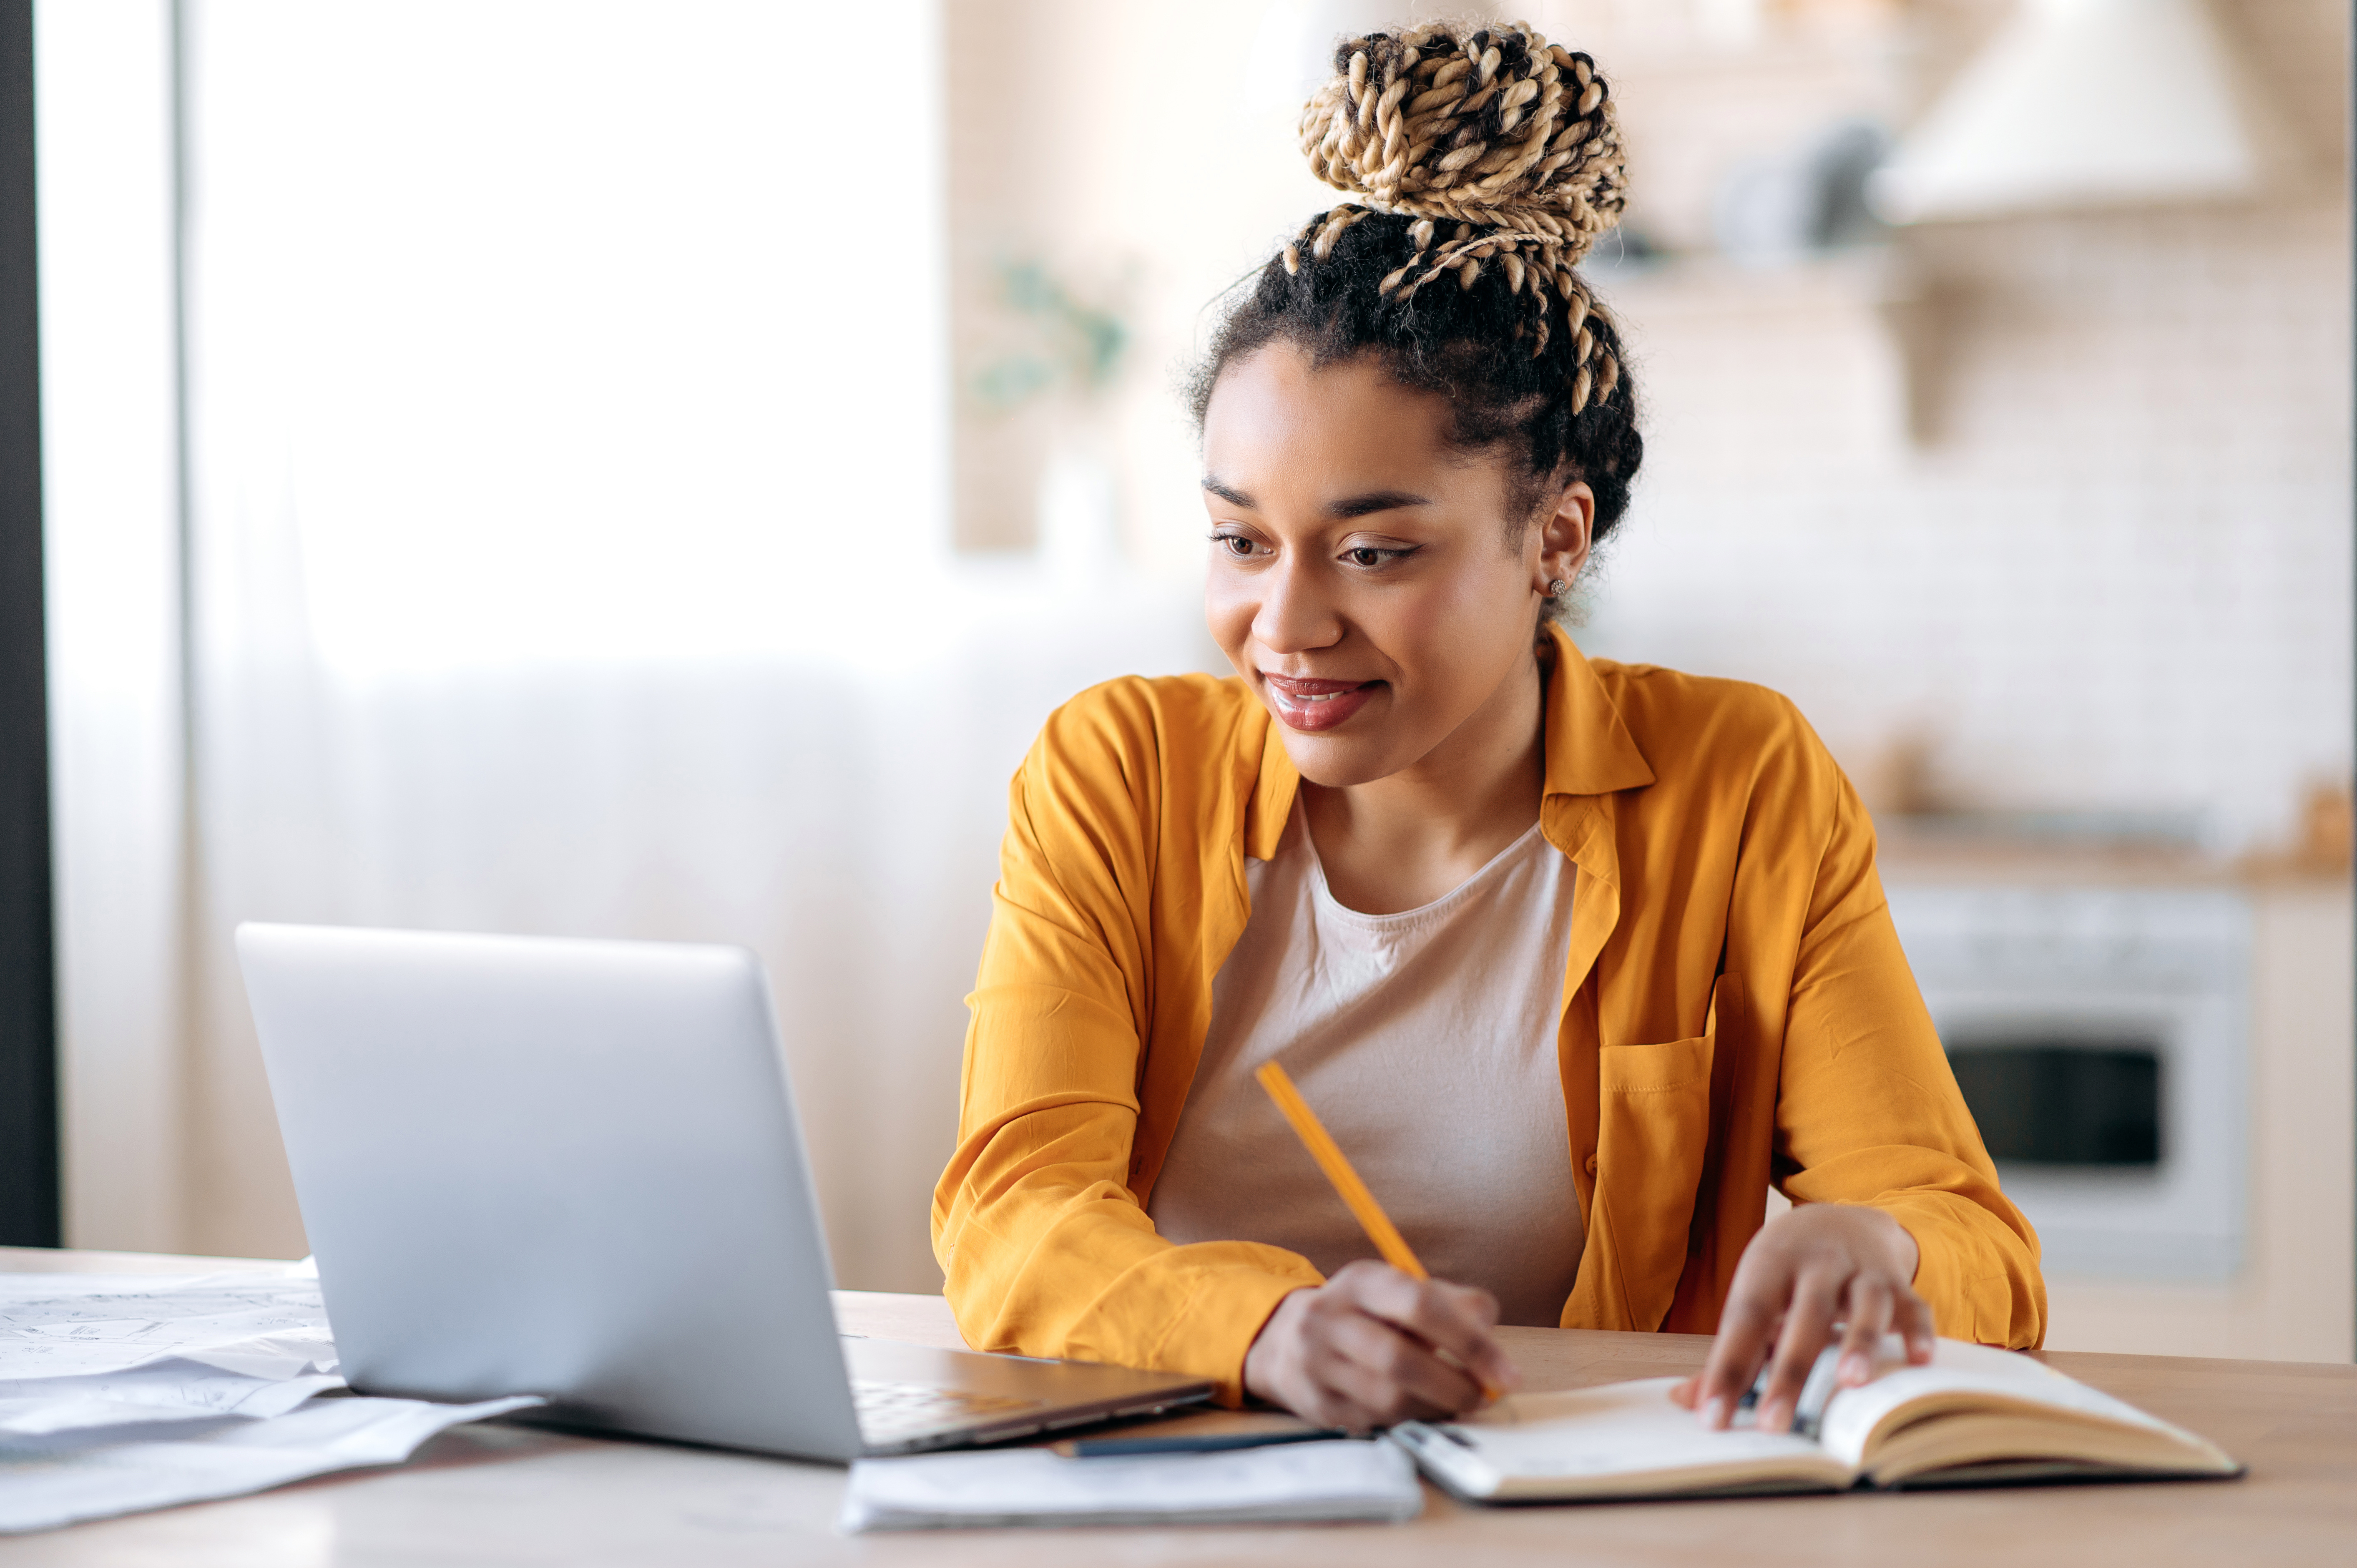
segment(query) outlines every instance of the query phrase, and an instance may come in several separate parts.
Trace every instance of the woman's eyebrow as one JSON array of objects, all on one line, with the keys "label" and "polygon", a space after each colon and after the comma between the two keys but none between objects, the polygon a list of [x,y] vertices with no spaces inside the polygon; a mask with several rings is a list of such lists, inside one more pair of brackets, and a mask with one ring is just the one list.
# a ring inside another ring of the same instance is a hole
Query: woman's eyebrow
[{"label": "woman's eyebrow", "polygon": [[[1370,492],[1329,503],[1326,513],[1335,518],[1351,519],[1385,511],[1430,504],[1429,498],[1399,489]],[[1213,476],[1206,476],[1201,482],[1202,489],[1233,506],[1257,510],[1257,503],[1248,493],[1224,483]]]},{"label": "woman's eyebrow", "polygon": [[1329,503],[1327,509],[1329,515],[1340,518],[1356,518],[1380,512],[1430,504],[1429,498],[1401,490],[1385,490],[1367,493]]}]

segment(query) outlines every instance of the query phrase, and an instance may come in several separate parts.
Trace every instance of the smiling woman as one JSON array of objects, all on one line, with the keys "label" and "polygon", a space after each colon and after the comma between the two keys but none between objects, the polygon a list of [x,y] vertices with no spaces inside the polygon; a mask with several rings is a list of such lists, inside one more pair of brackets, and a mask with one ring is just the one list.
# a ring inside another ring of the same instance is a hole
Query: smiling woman
[{"label": "smiling woman", "polygon": [[[1380,914],[1431,902],[1537,820],[1539,669],[1534,650],[1534,605],[1552,605],[1551,585],[1576,578],[1590,547],[1595,491],[1575,477],[1532,506],[1507,459],[1465,461],[1450,439],[1450,404],[1438,394],[1400,386],[1383,360],[1364,353],[1319,369],[1311,352],[1280,340],[1233,360],[1208,404],[1204,440],[1213,532],[1207,604],[1209,628],[1242,677],[1254,685],[1290,736],[1293,759],[1318,785],[1307,799],[1329,880],[1349,907]],[[1407,790],[1420,798],[1401,811],[1368,813],[1366,806]]]},{"label": "smiling woman", "polygon": [[[1999,1187],[1893,934],[1860,801],[1792,704],[1760,688],[1586,659],[1556,622],[1569,587],[1623,510],[1642,449],[1618,335],[1575,266],[1621,206],[1620,149],[1609,88],[1592,61],[1522,29],[1432,27],[1345,40],[1303,124],[1313,168],[1355,199],[1312,220],[1230,312],[1196,384],[1211,538],[1206,618],[1235,676],[1114,681],[1054,715],[1015,779],[992,928],[971,1004],[958,1149],[935,1192],[934,1242],[963,1332],[977,1346],[1192,1370],[1323,1423],[1359,1428],[1465,1409],[1517,1377],[1491,1330],[1500,1322],[1719,1333],[1708,1368],[1683,1394],[1717,1425],[1764,1362],[1763,1426],[1783,1425],[1819,1349],[1838,1340],[1848,1381],[1886,1329],[1926,1359],[1933,1333],[2022,1347],[2044,1332],[2036,1237]],[[1281,1060],[1437,1275],[1420,1282],[1383,1264],[1252,1079]],[[1766,1221],[1771,1182],[1797,1207]]]}]

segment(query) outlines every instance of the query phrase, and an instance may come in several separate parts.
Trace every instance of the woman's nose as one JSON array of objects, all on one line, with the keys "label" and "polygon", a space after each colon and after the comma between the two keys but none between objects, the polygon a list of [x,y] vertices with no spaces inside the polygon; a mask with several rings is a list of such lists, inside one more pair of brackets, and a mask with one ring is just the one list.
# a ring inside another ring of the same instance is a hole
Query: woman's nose
[{"label": "woman's nose", "polygon": [[1254,639],[1274,653],[1284,654],[1331,646],[1341,639],[1343,626],[1318,572],[1289,558],[1281,561],[1261,579],[1265,589],[1251,627]]}]

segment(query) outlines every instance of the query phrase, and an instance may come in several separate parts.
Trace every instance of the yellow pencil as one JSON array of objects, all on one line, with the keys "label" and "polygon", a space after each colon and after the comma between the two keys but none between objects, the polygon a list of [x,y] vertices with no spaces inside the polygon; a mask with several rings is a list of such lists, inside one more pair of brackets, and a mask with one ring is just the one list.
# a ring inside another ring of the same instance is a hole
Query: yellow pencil
[{"label": "yellow pencil", "polygon": [[[1419,1281],[1431,1277],[1280,1065],[1272,1058],[1257,1069],[1256,1077],[1387,1262]],[[1498,1402],[1502,1392],[1475,1373],[1488,1401]]]}]

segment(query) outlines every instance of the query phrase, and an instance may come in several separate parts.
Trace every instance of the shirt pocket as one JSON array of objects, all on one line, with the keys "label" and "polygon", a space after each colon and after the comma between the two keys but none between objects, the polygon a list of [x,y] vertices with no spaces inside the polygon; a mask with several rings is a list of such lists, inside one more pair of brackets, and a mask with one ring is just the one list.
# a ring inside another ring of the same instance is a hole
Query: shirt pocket
[{"label": "shirt pocket", "polygon": [[1590,1223],[1618,1263],[1628,1323],[1642,1331],[1657,1329],[1672,1305],[1688,1251],[1690,1225],[1708,1151],[1711,1079],[1716,1041],[1716,1017],[1712,1032],[1669,1043],[1605,1047],[1598,1053],[1599,1083],[1598,1165]]}]

